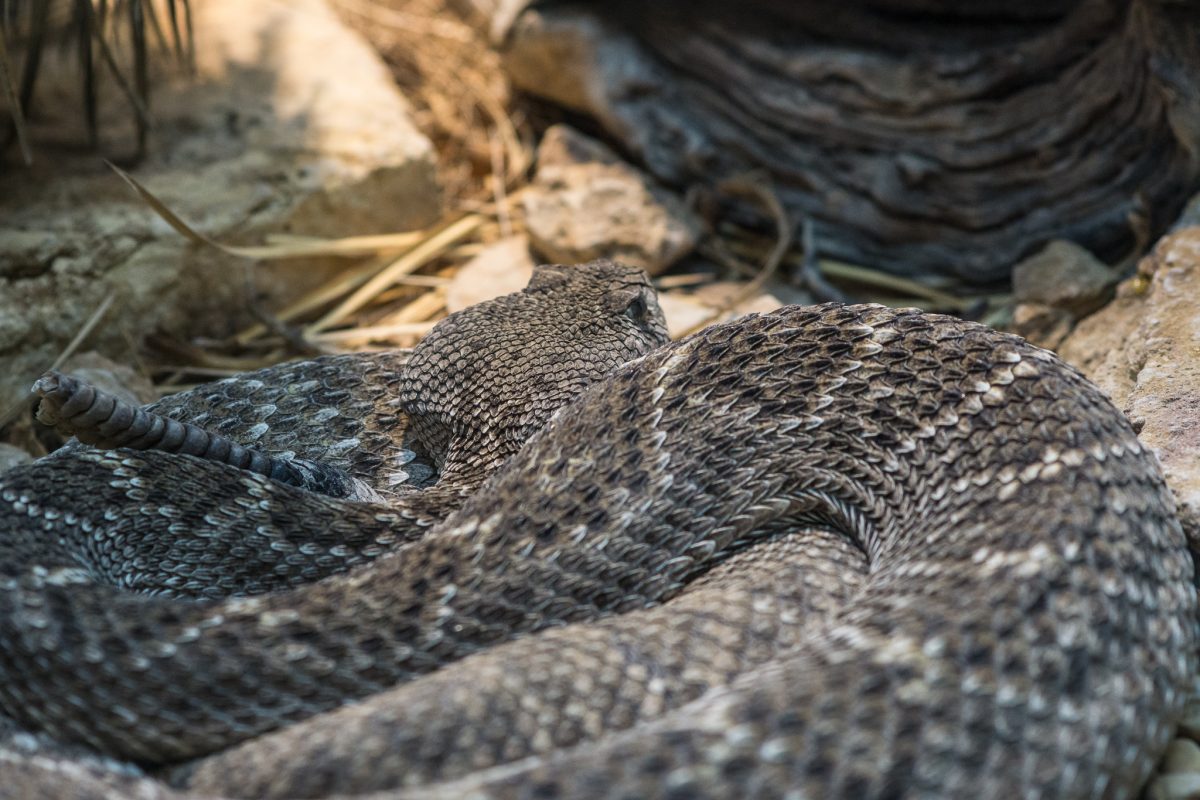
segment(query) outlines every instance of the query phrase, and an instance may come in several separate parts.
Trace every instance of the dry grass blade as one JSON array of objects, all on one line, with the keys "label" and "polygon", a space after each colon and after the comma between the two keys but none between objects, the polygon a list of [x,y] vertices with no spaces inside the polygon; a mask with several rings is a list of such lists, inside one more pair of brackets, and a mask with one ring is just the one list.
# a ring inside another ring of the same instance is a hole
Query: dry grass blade
[{"label": "dry grass blade", "polygon": [[[117,62],[116,58],[104,37],[102,27],[98,25],[92,30],[96,46],[102,58],[120,89],[131,104],[137,119],[139,140],[144,140],[144,133],[151,125],[151,119],[145,100],[145,95],[138,89],[131,85]],[[136,79],[140,86],[146,79],[143,74]],[[139,146],[144,150],[144,141]]]},{"label": "dry grass blade", "polygon": [[184,48],[184,44],[179,23],[179,17],[176,0],[168,0],[168,15],[176,57],[182,61],[185,57]]},{"label": "dry grass blade", "polygon": [[913,280],[871,269],[834,260],[820,259],[819,263],[824,274],[840,281],[846,281],[920,298],[923,303],[933,303],[939,307],[962,311],[973,305],[975,301],[969,298],[958,297]]},{"label": "dry grass blade", "polygon": [[325,239],[314,237],[267,237],[273,243],[263,246],[252,246],[244,247],[217,245],[223,251],[246,258],[270,260],[284,260],[326,256],[353,258],[382,253],[407,250],[429,235],[423,231],[355,236],[336,239]]},{"label": "dry grass blade", "polygon": [[153,33],[154,38],[162,52],[172,52],[172,46],[167,37],[158,17],[158,13],[155,9],[155,0],[152,0],[143,6],[143,11],[147,28]]},{"label": "dry grass blade", "polygon": [[400,276],[413,272],[444,253],[460,240],[471,234],[485,222],[484,216],[470,214],[446,225],[407,253],[395,260],[306,330],[306,335],[311,336],[338,324],[370,302],[379,293],[393,285]]},{"label": "dry grass blade", "polygon": [[490,144],[492,171],[492,183],[496,206],[498,210],[498,218],[502,237],[507,238],[512,235],[513,229],[506,192],[505,152],[503,143],[494,133],[490,138]]},{"label": "dry grass blade", "polygon": [[368,0],[336,0],[336,5],[344,10],[361,15],[376,24],[412,34],[423,36],[434,36],[465,43],[472,41],[474,36],[471,30],[462,23],[447,19],[443,19],[391,9]]},{"label": "dry grass blade", "polygon": [[[274,315],[280,322],[290,322],[305,314],[327,305],[364,283],[390,262],[390,258],[386,261],[378,260],[363,267],[341,275],[302,297]],[[258,323],[237,334],[233,339],[234,344],[243,347],[268,332],[266,325]]]},{"label": "dry grass blade", "polygon": [[403,324],[428,321],[443,311],[446,305],[444,292],[438,291],[434,291],[421,294],[401,308],[380,321],[380,325]]},{"label": "dry grass blade", "polygon": [[429,234],[423,231],[354,236],[332,240],[308,237],[289,242],[281,241],[273,245],[258,247],[235,247],[226,249],[248,257],[277,260],[323,256],[358,257],[391,251],[401,251],[416,245]]},{"label": "dry grass blade", "polygon": [[[397,286],[404,286],[430,288],[443,288],[450,285],[453,281],[451,278],[434,275],[405,275],[397,277],[396,282]],[[453,255],[448,253],[447,256]]]},{"label": "dry grass blade", "polygon": [[107,165],[132,188],[147,205],[176,231],[193,243],[212,247],[236,255],[242,255],[196,231],[175,214],[172,210],[145,187],[128,173],[111,162],[106,160]]},{"label": "dry grass blade", "polygon": [[134,96],[138,99],[136,121],[137,149],[137,160],[141,159],[146,151],[148,132],[151,126],[150,115],[146,109],[149,103],[149,82],[145,17],[142,0],[129,0],[130,35],[133,47],[135,91]]},{"label": "dry grass blade", "polygon": [[100,323],[115,301],[116,293],[111,291],[93,312],[73,338],[49,367],[48,371],[58,369],[66,360],[70,358]]},{"label": "dry grass blade", "polygon": [[828,302],[833,301],[843,303],[849,302],[849,298],[842,292],[827,281],[820,266],[816,242],[815,226],[811,217],[806,215],[802,223],[802,257],[799,269],[793,276],[793,282],[798,283],[804,288],[819,302]]},{"label": "dry grass blade", "polygon": [[23,161],[26,166],[32,165],[33,160],[32,153],[28,140],[25,118],[23,114],[20,96],[17,90],[9,52],[6,41],[7,32],[0,27],[0,83],[3,87],[5,98],[11,110],[12,124]]},{"label": "dry grass blade", "polygon": [[94,149],[98,146],[98,102],[94,60],[92,52],[92,30],[95,26],[95,14],[90,2],[82,1],[74,3],[76,32],[79,55],[78,55],[82,77],[85,120],[87,130],[89,146]]},{"label": "dry grass blade", "polygon": [[[196,57],[194,31],[194,26],[192,17],[190,0],[179,0],[182,5],[184,13],[187,56],[187,62],[192,72],[196,72]],[[174,7],[174,1],[171,6]]]},{"label": "dry grass blade", "polygon": [[469,76],[465,83],[476,103],[482,108],[492,121],[494,134],[502,141],[505,158],[500,160],[500,169],[496,168],[496,157],[492,156],[494,179],[501,180],[506,184],[514,177],[523,175],[531,163],[531,151],[522,144],[515,126],[504,105],[482,81],[471,80]]},{"label": "dry grass blade", "polygon": [[400,337],[408,337],[424,335],[436,324],[430,321],[350,328],[346,330],[320,333],[310,336],[314,341],[326,344],[336,343],[345,346],[353,344],[360,345],[372,341],[384,341]]},{"label": "dry grass blade", "polygon": [[33,4],[31,25],[29,32],[25,62],[22,68],[20,95],[21,110],[25,113],[31,113],[35,86],[41,63],[42,55],[47,36],[53,3],[47,2],[38,2]]},{"label": "dry grass blade", "polygon": [[300,240],[268,246],[233,246],[225,245],[197,231],[185,222],[157,197],[128,173],[110,162],[105,163],[132,187],[147,205],[176,231],[195,244],[211,247],[240,258],[280,260],[327,256],[354,257],[392,250],[400,251],[413,246],[428,235],[423,232],[415,232],[349,237],[333,240],[304,237]]}]

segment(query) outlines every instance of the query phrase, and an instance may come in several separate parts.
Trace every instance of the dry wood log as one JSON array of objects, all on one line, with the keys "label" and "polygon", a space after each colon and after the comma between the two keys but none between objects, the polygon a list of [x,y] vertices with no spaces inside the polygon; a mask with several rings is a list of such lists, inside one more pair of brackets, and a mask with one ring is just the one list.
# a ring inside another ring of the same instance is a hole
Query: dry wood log
[{"label": "dry wood log", "polygon": [[1070,238],[1111,262],[1129,255],[1166,227],[1198,183],[1200,143],[1200,12],[1194,4],[1156,0],[750,0],[502,3],[494,25],[516,85],[594,117],[626,151],[669,185],[714,184],[730,174],[765,169],[793,215],[813,218],[822,254],[907,275],[942,275],[970,285],[1005,281],[1013,265],[1051,238]]}]

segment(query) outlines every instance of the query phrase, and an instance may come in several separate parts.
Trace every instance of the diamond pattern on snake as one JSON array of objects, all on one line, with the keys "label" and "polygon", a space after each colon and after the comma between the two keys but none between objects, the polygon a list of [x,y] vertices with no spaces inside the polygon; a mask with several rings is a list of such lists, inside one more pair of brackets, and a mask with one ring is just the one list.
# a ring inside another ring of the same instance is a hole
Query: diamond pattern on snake
[{"label": "diamond pattern on snake", "polygon": [[538,268],[528,289],[449,316],[410,354],[341,355],[262,370],[133,409],[63,375],[40,380],[41,417],[79,441],[0,478],[0,797],[370,797],[379,798],[1134,798],[1170,739],[1196,668],[1196,597],[1191,560],[1158,465],[1107,397],[1049,352],[976,324],[908,309],[829,304],[743,317],[668,344],[662,314],[645,274],[611,262]]}]

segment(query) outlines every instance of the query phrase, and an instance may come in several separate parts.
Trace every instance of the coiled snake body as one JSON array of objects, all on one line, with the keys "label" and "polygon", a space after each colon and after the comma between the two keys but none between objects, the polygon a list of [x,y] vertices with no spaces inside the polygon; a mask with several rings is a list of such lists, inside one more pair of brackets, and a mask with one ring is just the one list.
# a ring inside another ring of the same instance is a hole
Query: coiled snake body
[{"label": "coiled snake body", "polygon": [[[373,419],[398,416],[361,356],[284,368],[231,383],[223,396],[273,391],[272,413],[299,395],[300,418],[265,437],[251,410],[232,408],[223,436],[342,470],[380,496],[336,498],[191,455],[77,448],[0,477],[0,703],[14,731],[0,755],[0,785],[69,787],[79,797],[120,793],[289,797],[382,792],[378,797],[1005,797],[1132,797],[1148,776],[1182,710],[1197,643],[1192,564],[1157,464],[1102,393],[1048,352],[969,322],[873,306],[791,307],[713,327],[618,367],[662,341],[661,317],[643,277],[609,264],[544,271],[529,290],[449,321],[399,371],[409,428],[384,436]],[[213,429],[222,400],[182,399],[179,413]],[[177,788],[114,772],[88,751],[135,762]],[[528,359],[508,372],[494,358],[501,349]],[[530,318],[559,320],[521,339]],[[482,323],[512,314],[504,335]]]}]

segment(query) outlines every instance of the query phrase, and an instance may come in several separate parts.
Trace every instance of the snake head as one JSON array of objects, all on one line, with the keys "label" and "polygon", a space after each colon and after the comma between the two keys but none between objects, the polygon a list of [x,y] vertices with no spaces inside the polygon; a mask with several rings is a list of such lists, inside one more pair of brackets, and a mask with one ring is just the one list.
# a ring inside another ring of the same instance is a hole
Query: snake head
[{"label": "snake head", "polygon": [[668,342],[665,321],[651,282],[644,272],[606,259],[577,266],[551,265],[537,267],[526,289],[467,308],[442,320],[415,349],[407,365],[401,391],[401,403],[411,418],[413,434],[443,472],[486,466],[491,469],[514,452],[561,407],[624,364]]}]

